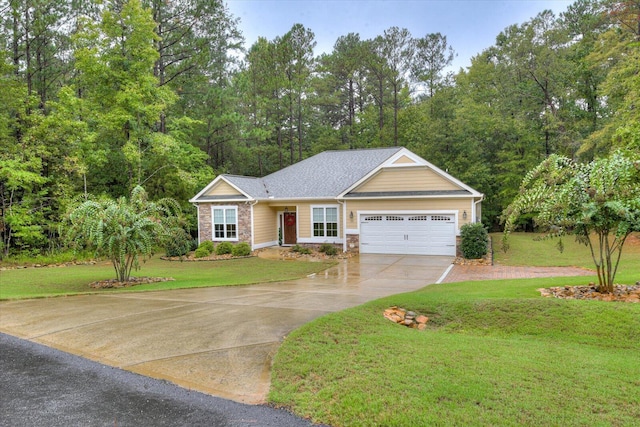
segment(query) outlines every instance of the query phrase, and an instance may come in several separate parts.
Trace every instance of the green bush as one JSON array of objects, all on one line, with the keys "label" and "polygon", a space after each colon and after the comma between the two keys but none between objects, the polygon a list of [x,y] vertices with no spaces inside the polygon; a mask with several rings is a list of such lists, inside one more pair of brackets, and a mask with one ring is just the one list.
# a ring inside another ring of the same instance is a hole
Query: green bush
[{"label": "green bush", "polygon": [[217,245],[215,252],[218,255],[231,254],[233,250],[233,244],[229,242],[222,242]]},{"label": "green bush", "polygon": [[244,242],[241,242],[234,246],[232,250],[232,255],[240,257],[241,256],[249,256],[251,253],[251,248],[248,243]]},{"label": "green bush", "polygon": [[333,245],[328,243],[324,243],[319,247],[319,252],[325,253],[326,255],[333,256],[337,254],[338,253],[338,249]]},{"label": "green bush", "polygon": [[291,251],[294,252],[302,254],[311,254],[311,250],[309,248],[302,246],[296,244],[296,245],[291,248]]},{"label": "green bush", "polygon": [[194,254],[195,258],[202,258],[207,257],[210,255],[210,251],[209,253],[206,248],[202,247],[198,247],[195,251]]},{"label": "green bush", "polygon": [[474,223],[472,224],[466,224],[461,227],[461,251],[465,259],[476,259],[481,258],[488,253],[488,233],[482,223]]},{"label": "green bush", "polygon": [[208,240],[204,241],[202,241],[198,247],[205,250],[210,254],[214,253],[215,247],[214,249],[214,244],[212,241]]},{"label": "green bush", "polygon": [[165,249],[166,256],[171,257],[180,257],[185,255],[191,250],[193,241],[190,235],[183,229],[178,226],[170,231],[169,237],[166,244]]}]

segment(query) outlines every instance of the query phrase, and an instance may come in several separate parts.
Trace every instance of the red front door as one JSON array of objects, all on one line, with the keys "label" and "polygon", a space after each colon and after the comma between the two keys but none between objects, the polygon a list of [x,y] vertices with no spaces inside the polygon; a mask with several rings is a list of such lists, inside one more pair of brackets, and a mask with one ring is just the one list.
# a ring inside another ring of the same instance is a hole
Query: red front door
[{"label": "red front door", "polygon": [[285,212],[283,216],[284,225],[283,230],[283,236],[284,244],[292,244],[292,245],[297,243],[296,212]]}]

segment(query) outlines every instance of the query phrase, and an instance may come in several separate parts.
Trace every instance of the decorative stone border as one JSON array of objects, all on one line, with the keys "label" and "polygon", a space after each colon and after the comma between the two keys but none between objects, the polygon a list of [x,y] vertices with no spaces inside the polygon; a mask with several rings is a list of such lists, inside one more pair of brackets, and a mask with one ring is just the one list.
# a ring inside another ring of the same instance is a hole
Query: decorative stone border
[{"label": "decorative stone border", "polygon": [[177,261],[180,262],[190,262],[213,261],[218,261],[234,259],[239,259],[255,257],[258,256],[253,254],[246,256],[234,256],[230,254],[220,255],[212,255],[205,257],[197,258],[193,257],[193,252],[189,256],[177,257],[171,257],[161,256],[160,259],[164,261],[168,261],[173,262]]},{"label": "decorative stone border", "polygon": [[16,270],[20,269],[35,268],[59,268],[72,266],[83,265],[94,265],[103,261],[110,262],[106,260],[90,260],[88,261],[73,261],[61,263],[55,263],[49,264],[45,263],[41,264],[37,263],[33,264],[23,265],[8,266],[0,267],[0,271]]},{"label": "decorative stone border", "polygon": [[597,287],[594,283],[584,286],[571,286],[544,288],[537,289],[543,297],[553,297],[563,299],[587,299],[605,301],[616,301],[636,303],[640,303],[640,281],[633,285],[614,285],[614,293],[602,293],[598,292]]},{"label": "decorative stone border", "polygon": [[168,277],[164,278],[160,277],[130,277],[128,281],[122,282],[116,279],[103,280],[90,283],[90,287],[94,289],[117,288],[131,287],[138,285],[162,282],[173,281],[176,279]]}]

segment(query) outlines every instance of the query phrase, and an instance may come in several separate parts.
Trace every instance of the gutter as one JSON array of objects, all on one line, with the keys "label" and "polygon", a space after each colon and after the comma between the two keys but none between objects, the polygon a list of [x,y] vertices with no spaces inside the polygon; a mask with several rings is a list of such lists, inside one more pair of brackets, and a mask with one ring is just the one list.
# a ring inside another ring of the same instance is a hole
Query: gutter
[{"label": "gutter", "polygon": [[[478,222],[476,221],[477,211],[477,205],[483,201],[485,196],[482,194],[479,200],[475,201],[473,205],[473,210],[474,222]],[[480,217],[480,221],[481,223],[481,219]]]},{"label": "gutter", "polygon": [[343,225],[342,229],[343,237],[342,236],[343,244],[343,253],[347,252],[346,228],[347,224],[346,223],[346,201],[340,201],[340,200],[336,198],[337,202],[342,205],[342,213]]},{"label": "gutter", "polygon": [[251,217],[250,221],[251,233],[251,249],[253,252],[255,243],[254,218],[254,215],[253,206],[257,204],[259,200],[252,200],[254,201],[249,201],[245,202],[245,204],[249,204],[250,208],[250,213]]}]

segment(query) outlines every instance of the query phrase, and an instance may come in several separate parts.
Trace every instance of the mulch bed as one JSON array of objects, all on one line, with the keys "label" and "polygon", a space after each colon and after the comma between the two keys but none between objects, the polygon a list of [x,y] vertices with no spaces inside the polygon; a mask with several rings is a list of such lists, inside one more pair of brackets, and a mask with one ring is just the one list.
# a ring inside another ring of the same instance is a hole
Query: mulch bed
[{"label": "mulch bed", "polygon": [[137,285],[170,281],[174,281],[176,279],[168,277],[164,278],[160,277],[130,277],[128,281],[122,282],[116,279],[103,280],[90,283],[89,287],[96,289],[115,288],[119,288],[132,287]]}]

